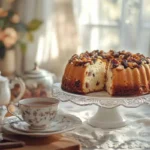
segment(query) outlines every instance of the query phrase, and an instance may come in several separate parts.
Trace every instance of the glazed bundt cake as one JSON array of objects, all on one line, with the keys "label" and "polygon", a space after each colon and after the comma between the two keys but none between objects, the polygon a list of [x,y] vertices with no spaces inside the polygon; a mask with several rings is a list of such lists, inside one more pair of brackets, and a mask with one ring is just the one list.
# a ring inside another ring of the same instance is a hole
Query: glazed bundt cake
[{"label": "glazed bundt cake", "polygon": [[63,89],[69,92],[84,94],[96,91],[99,91],[106,90],[110,95],[115,96],[138,95],[140,95],[145,94],[150,92],[150,58],[143,55],[139,53],[135,54],[134,54],[130,52],[122,51],[116,52],[112,50],[108,52],[101,51],[97,50],[94,50],[96,51],[81,53],[80,55],[74,54],[67,64],[62,80],[62,89]]}]

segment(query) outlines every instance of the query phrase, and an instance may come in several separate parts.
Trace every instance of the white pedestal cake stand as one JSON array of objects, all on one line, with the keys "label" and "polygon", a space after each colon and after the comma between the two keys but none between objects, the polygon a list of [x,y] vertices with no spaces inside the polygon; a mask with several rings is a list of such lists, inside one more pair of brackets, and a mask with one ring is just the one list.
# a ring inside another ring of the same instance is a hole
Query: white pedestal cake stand
[{"label": "white pedestal cake stand", "polygon": [[127,122],[124,117],[118,109],[118,106],[123,106],[129,108],[134,108],[140,106],[140,105],[145,103],[150,104],[150,94],[146,95],[139,96],[125,97],[114,97],[110,96],[107,92],[96,92],[84,95],[75,94],[67,92],[61,89],[61,85],[60,83],[56,83],[53,87],[53,96],[57,98],[63,102],[71,101],[71,102],[81,106],[90,105],[94,104],[95,105],[99,106],[97,113],[91,118],[88,121],[88,123],[92,126],[105,129],[110,129],[119,128],[124,126],[128,123]]}]

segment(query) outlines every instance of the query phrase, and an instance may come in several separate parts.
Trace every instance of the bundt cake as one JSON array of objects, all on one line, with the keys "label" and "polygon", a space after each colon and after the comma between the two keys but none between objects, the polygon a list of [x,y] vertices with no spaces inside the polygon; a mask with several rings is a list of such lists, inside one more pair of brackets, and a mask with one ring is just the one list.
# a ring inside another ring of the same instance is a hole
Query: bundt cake
[{"label": "bundt cake", "polygon": [[76,54],[72,56],[67,65],[62,79],[62,89],[69,92],[84,94],[92,92],[106,90],[110,95],[115,96],[140,95],[145,94],[150,92],[150,58],[143,55],[139,53],[135,54],[134,54],[130,52],[122,51],[116,52],[112,50],[108,52],[101,51],[97,50],[93,50],[95,51],[82,53],[79,55]]}]

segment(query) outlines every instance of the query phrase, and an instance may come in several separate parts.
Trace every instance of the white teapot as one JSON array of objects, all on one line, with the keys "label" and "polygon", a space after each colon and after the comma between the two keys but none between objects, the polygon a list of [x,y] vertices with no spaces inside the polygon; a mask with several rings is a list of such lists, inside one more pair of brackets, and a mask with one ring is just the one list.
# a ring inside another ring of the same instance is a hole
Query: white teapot
[{"label": "white teapot", "polygon": [[24,94],[25,90],[25,85],[23,81],[19,78],[15,78],[10,84],[9,81],[6,77],[0,76],[0,125],[4,117],[7,112],[7,109],[5,105],[8,105],[10,101],[11,97],[11,94],[10,89],[13,88],[15,84],[19,84],[21,88],[20,94],[18,96],[15,100],[12,101],[15,102],[19,101]]}]

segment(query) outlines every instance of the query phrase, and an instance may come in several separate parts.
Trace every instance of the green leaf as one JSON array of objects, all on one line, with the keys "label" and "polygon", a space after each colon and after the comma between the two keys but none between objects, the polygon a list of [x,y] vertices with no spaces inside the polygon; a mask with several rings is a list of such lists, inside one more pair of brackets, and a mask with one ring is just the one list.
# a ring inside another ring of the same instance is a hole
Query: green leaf
[{"label": "green leaf", "polygon": [[33,32],[27,32],[26,37],[27,35],[27,39],[31,42],[33,42],[34,41],[34,37],[32,33]]},{"label": "green leaf", "polygon": [[36,19],[32,19],[34,20],[31,20],[27,26],[28,30],[31,31],[35,31],[36,30],[41,26],[42,22],[42,21]]},{"label": "green leaf", "polygon": [[23,54],[25,54],[27,50],[27,46],[26,43],[19,43],[20,45],[21,50]]},{"label": "green leaf", "polygon": [[4,24],[4,20],[0,19],[0,28],[3,28]]}]

